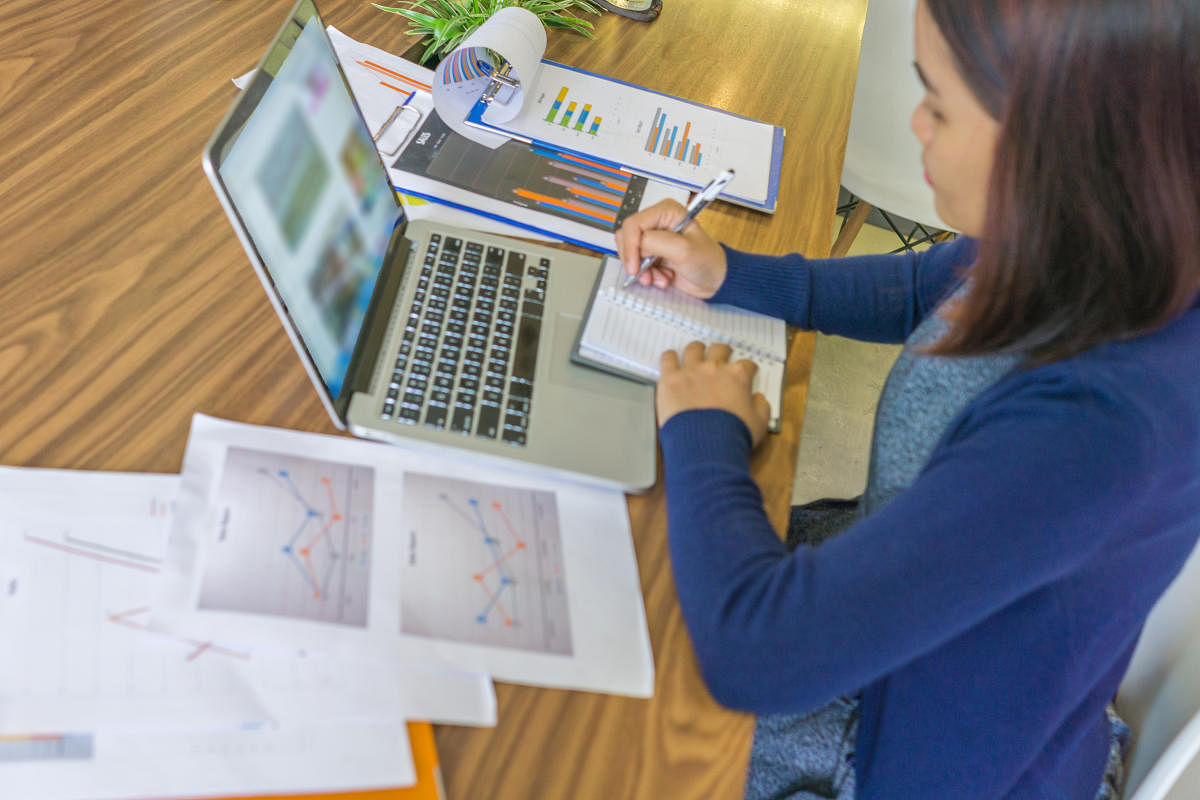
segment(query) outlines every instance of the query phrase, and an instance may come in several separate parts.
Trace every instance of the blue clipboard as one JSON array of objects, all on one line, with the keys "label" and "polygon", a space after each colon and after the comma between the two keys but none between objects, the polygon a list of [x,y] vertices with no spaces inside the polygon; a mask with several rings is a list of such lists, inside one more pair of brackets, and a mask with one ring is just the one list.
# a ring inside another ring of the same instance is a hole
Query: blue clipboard
[{"label": "blue clipboard", "polygon": [[[591,159],[610,167],[620,169],[692,191],[699,191],[707,181],[691,181],[615,161],[598,152],[583,148],[569,148],[485,121],[482,116],[489,106],[490,93],[486,89],[465,118],[467,124],[554,151],[568,153]],[[772,125],[771,151],[768,157],[767,180],[768,187],[766,200],[740,195],[735,191],[724,191],[719,197],[729,202],[766,213],[774,213],[777,204],[785,131],[781,126]],[[585,75],[652,95],[656,95],[732,118],[762,124],[766,123],[706,105],[545,59],[541,59],[543,64]],[[508,77],[505,82],[512,85],[516,80]]]}]

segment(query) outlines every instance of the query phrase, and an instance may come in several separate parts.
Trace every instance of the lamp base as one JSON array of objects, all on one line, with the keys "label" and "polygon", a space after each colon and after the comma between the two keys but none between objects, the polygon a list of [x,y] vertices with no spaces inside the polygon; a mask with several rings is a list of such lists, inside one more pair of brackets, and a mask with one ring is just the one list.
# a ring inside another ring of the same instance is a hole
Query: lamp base
[{"label": "lamp base", "polygon": [[600,6],[612,12],[635,20],[649,22],[657,18],[661,10],[663,0],[593,0]]}]

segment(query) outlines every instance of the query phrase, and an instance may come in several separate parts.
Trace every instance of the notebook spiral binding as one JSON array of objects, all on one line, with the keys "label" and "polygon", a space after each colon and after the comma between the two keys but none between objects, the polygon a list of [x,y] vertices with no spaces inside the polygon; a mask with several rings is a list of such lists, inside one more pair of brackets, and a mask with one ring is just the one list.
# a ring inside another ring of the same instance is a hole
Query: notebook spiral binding
[{"label": "notebook spiral binding", "polygon": [[[681,328],[698,334],[701,338],[718,339],[723,338],[711,329],[693,320],[682,318],[657,304],[646,302],[635,288],[629,290],[606,287],[602,291],[617,304],[627,307],[647,316],[673,324]],[[738,339],[727,341],[731,348],[753,358],[758,358],[768,361],[779,360],[772,352],[751,342]]]}]

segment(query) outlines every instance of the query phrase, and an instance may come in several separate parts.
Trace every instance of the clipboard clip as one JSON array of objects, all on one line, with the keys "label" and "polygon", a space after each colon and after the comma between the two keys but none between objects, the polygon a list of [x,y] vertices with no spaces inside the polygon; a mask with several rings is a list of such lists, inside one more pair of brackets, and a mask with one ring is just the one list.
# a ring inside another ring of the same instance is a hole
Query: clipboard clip
[{"label": "clipboard clip", "polygon": [[488,84],[485,88],[480,98],[484,103],[491,104],[495,100],[506,105],[520,86],[520,80],[511,73],[511,63],[505,62],[502,68],[494,72]]},{"label": "clipboard clip", "polygon": [[407,140],[408,136],[421,120],[422,116],[420,111],[406,101],[403,105],[397,106],[380,128],[371,138],[373,142],[377,144],[389,130],[394,127],[398,133],[398,143],[394,149],[386,151],[381,150],[382,154],[390,157],[398,154],[401,148]]}]

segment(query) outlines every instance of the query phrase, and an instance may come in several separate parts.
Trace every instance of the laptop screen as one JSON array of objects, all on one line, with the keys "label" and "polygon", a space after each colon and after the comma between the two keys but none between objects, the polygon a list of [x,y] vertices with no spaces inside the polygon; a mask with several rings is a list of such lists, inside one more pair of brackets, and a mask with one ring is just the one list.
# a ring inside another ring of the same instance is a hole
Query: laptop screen
[{"label": "laptop screen", "polygon": [[316,369],[333,397],[338,397],[392,232],[402,213],[368,131],[339,71],[320,19],[311,3],[301,3],[292,24],[274,45],[239,105],[250,114],[221,152],[217,172]]}]

